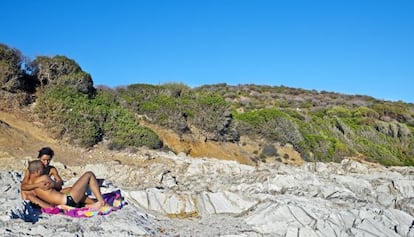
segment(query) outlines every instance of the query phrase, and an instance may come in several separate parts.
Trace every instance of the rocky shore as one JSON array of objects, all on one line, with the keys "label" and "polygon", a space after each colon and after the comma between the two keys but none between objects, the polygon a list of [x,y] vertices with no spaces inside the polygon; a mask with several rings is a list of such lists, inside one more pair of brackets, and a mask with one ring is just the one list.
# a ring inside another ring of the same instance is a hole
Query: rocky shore
[{"label": "rocky shore", "polygon": [[288,165],[278,162],[261,164],[257,166],[242,165],[236,162],[213,159],[195,159],[185,155],[152,151],[129,154],[130,158],[147,164],[138,166],[115,161],[109,161],[78,166],[68,166],[58,161],[53,162],[69,185],[76,180],[77,175],[87,170],[95,172],[98,178],[106,179],[102,192],[120,189],[128,204],[122,209],[106,215],[83,219],[57,215],[40,214],[36,220],[13,218],[13,213],[24,213],[25,206],[20,198],[19,188],[23,170],[30,158],[19,159],[1,156],[0,163],[0,185],[2,194],[0,198],[0,236],[7,236],[308,236],[414,236],[414,167],[385,167],[352,159],[345,159],[340,163],[308,163],[298,166]]}]

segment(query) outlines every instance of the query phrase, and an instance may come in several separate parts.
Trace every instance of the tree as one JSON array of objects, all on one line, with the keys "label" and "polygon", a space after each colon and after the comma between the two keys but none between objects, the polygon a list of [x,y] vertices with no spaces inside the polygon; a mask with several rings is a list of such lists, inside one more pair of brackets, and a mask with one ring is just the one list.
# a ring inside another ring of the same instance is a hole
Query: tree
[{"label": "tree", "polygon": [[22,82],[24,75],[22,72],[21,67],[23,61],[23,57],[20,51],[16,49],[8,47],[8,46],[0,43],[0,77],[1,89],[5,90],[9,92],[15,92],[22,88]]},{"label": "tree", "polygon": [[81,68],[75,61],[64,56],[56,56],[52,57],[40,56],[35,59],[32,64],[34,71],[34,75],[38,78],[40,85],[42,88],[54,86],[66,86],[71,87],[82,93],[91,95],[95,93],[95,89],[93,86],[93,82],[91,77],[89,73],[84,72]]}]

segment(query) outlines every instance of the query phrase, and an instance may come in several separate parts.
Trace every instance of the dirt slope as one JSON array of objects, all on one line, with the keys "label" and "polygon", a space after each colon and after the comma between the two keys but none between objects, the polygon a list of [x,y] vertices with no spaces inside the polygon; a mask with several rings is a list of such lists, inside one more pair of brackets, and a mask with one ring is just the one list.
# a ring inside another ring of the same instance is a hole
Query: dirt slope
[{"label": "dirt slope", "polygon": [[57,142],[49,137],[44,131],[33,123],[26,121],[19,116],[14,114],[11,114],[6,112],[0,111],[0,151],[6,152],[15,157],[35,155],[35,153],[40,147],[48,145],[52,146],[57,144]]},{"label": "dirt slope", "polygon": [[143,149],[133,157],[129,152],[109,151],[101,144],[89,149],[85,149],[73,146],[52,138],[47,132],[41,123],[30,121],[27,115],[19,112],[8,113],[0,110],[0,169],[5,169],[24,170],[28,160],[35,159],[40,148],[46,146],[50,146],[55,152],[54,161],[61,163],[66,166],[82,166],[88,164],[101,163],[113,161],[126,165],[130,165],[136,167],[145,167],[154,162],[169,162],[162,159],[136,159],[136,156],[148,157],[147,152]]},{"label": "dirt slope", "polygon": [[[84,165],[88,163],[95,163],[114,160],[127,164],[138,166],[144,166],[149,165],[131,157],[128,153],[116,151],[109,151],[101,144],[89,149],[84,149],[72,146],[61,141],[53,139],[41,123],[30,120],[28,116],[22,112],[15,112],[11,113],[0,110],[0,168],[5,167],[5,163],[10,163],[19,160],[27,160],[36,158],[38,150],[42,147],[49,146],[55,151],[55,156],[54,160],[69,166],[74,165]],[[180,137],[171,131],[149,124],[144,124],[155,131],[162,139],[166,145],[176,153],[183,152],[192,157],[211,157],[229,160],[235,160],[243,164],[255,165],[250,158],[255,151],[259,151],[261,146],[260,142],[248,140],[243,140],[238,144],[233,143],[201,142],[193,136],[184,136]],[[298,153],[289,147],[281,147],[275,144],[279,152],[282,159],[285,163],[298,164],[302,164],[303,161]],[[3,158],[11,158],[15,159],[10,161]],[[284,160],[287,153],[289,158]],[[143,151],[141,155],[146,155]],[[156,162],[148,160],[147,162]],[[13,164],[7,164],[8,167]]]},{"label": "dirt slope", "polygon": [[73,147],[60,141],[53,139],[47,132],[40,123],[29,121],[23,113],[11,113],[0,111],[0,157],[6,158],[7,157],[13,157],[15,160],[36,158],[38,150],[42,147],[49,146],[53,148],[55,152],[55,159],[64,164],[71,165],[81,165],[98,158],[91,159],[87,159],[88,154],[88,150]]}]

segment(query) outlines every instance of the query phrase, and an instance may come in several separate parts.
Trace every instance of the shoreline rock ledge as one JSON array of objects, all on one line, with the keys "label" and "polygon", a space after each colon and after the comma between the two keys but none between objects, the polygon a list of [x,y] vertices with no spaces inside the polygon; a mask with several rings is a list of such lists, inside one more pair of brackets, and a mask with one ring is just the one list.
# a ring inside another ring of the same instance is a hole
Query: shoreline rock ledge
[{"label": "shoreline rock ledge", "polygon": [[[41,214],[37,219],[27,222],[22,219],[13,219],[11,214],[26,211],[19,193],[19,187],[22,176],[22,170],[0,170],[0,184],[2,194],[0,198],[0,236],[211,236],[385,236],[414,236],[414,167],[385,167],[364,163],[351,159],[345,159],[340,163],[306,163],[300,166],[286,165],[282,163],[265,163],[254,167],[233,162],[207,158],[197,159],[181,154],[154,152],[151,157],[165,162],[153,162],[146,167],[142,167],[112,163],[89,164],[82,167],[70,167],[67,173],[78,173],[84,170],[94,171],[98,176],[106,179],[102,192],[120,189],[128,204],[122,209],[104,216],[82,219],[71,218],[63,215],[53,215]],[[67,176],[68,185],[76,178]],[[62,165],[56,162],[56,166]]]}]

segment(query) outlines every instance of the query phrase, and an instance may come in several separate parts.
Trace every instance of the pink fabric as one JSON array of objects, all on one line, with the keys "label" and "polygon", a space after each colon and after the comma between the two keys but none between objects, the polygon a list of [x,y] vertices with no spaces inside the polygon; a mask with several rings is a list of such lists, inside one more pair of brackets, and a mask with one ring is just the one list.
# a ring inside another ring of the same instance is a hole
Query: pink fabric
[{"label": "pink fabric", "polygon": [[61,213],[73,217],[91,217],[99,215],[104,215],[108,214],[113,211],[121,209],[126,203],[123,198],[119,189],[115,191],[110,193],[102,194],[105,202],[104,206],[97,210],[92,208],[86,207],[79,208],[71,207],[67,209],[64,209],[58,206],[50,208],[42,208],[42,212],[48,214],[59,214]]}]

